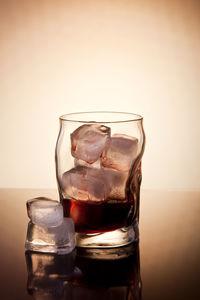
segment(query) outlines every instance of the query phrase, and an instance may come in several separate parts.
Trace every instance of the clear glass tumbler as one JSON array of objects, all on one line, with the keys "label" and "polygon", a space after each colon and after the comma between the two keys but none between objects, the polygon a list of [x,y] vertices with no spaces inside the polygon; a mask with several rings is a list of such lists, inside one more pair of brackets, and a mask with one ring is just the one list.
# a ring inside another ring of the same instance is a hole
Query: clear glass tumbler
[{"label": "clear glass tumbler", "polygon": [[130,113],[112,112],[86,112],[84,113],[75,113],[64,115],[60,117],[60,129],[56,146],[56,173],[60,200],[63,206],[65,216],[73,219],[75,224],[76,238],[76,245],[79,247],[106,248],[123,246],[138,240],[139,236],[138,224],[139,220],[140,187],[142,175],[141,174],[141,161],[144,150],[145,142],[145,136],[143,126],[143,118],[139,115]]}]

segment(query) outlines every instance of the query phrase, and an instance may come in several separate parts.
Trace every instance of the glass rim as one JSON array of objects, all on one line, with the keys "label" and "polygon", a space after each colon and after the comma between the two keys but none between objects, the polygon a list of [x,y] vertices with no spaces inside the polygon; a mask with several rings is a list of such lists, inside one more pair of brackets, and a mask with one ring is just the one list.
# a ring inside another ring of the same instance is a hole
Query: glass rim
[{"label": "glass rim", "polygon": [[[112,111],[87,111],[85,112],[75,112],[67,114],[62,115],[58,118],[62,121],[70,122],[81,123],[102,124],[102,123],[106,124],[113,123],[117,123],[132,122],[139,121],[143,120],[143,117],[141,115],[133,113],[126,112]],[[87,114],[89,115],[96,114],[113,114],[124,115],[124,119],[123,120],[105,121],[85,120],[83,119],[79,120],[76,116],[80,115],[82,116]]]}]

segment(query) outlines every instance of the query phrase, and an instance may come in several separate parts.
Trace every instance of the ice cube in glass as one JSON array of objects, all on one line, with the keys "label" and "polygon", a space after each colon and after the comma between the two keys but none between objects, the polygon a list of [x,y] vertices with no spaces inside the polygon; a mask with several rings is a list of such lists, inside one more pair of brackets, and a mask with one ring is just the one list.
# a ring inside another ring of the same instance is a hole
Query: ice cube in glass
[{"label": "ice cube in glass", "polygon": [[90,125],[86,124],[88,125],[83,125],[79,127],[72,133],[71,134],[71,152],[72,156],[78,159],[80,159],[86,162],[91,164],[98,160],[102,153],[107,147],[109,145],[110,137],[110,128],[106,126],[98,124],[92,124]]},{"label": "ice cube in glass", "polygon": [[102,201],[106,200],[111,190],[112,183],[105,179],[105,173],[103,169],[93,168],[79,166],[64,173],[62,177],[62,189],[63,193],[67,199],[73,199],[87,201]]},{"label": "ice cube in glass", "polygon": [[126,171],[130,170],[132,164],[136,158],[137,154],[138,139],[137,138],[128,136],[124,134],[115,134],[110,138],[110,142],[109,147],[107,147],[104,151],[102,157],[102,165],[103,167],[115,169],[121,171]]}]

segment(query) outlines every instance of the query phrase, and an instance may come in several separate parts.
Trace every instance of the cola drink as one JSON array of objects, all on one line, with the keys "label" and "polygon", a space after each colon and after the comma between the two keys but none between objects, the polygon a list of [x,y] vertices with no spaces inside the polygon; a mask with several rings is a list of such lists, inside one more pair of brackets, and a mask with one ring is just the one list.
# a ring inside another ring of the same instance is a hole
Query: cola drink
[{"label": "cola drink", "polygon": [[89,233],[106,232],[120,228],[125,227],[128,223],[131,216],[129,212],[133,211],[133,203],[127,201],[121,200],[108,200],[104,202],[94,202],[90,201],[90,202],[79,201],[75,199],[63,199],[62,204],[63,204],[64,212],[65,216],[72,218],[75,224],[75,231],[81,233]]}]

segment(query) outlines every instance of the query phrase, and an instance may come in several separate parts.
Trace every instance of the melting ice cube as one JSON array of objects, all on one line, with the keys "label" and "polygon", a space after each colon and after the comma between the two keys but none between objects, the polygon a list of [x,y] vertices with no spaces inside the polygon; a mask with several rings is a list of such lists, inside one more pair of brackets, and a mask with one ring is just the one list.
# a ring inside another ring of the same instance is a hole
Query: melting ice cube
[{"label": "melting ice cube", "polygon": [[68,171],[63,174],[61,183],[64,196],[69,199],[70,198],[87,201],[87,200],[96,201],[101,201],[106,200],[111,190],[112,183],[106,179],[104,169],[92,168],[82,166],[78,166]]},{"label": "melting ice cube", "polygon": [[44,197],[37,197],[39,198],[32,199],[27,201],[27,210],[28,216],[34,224],[36,224],[40,226],[51,227],[60,226],[63,221],[63,208],[61,204],[57,201],[52,200]]},{"label": "melting ice cube", "polygon": [[137,155],[138,138],[137,140],[137,138],[124,135],[114,134],[110,139],[110,144],[108,148],[104,150],[102,157],[102,165],[103,167],[115,169],[121,171],[128,171],[130,168]]},{"label": "melting ice cube", "polygon": [[80,159],[86,162],[91,164],[98,160],[104,150],[108,147],[110,138],[110,128],[103,125],[96,124],[92,124],[90,125],[83,125],[77,128],[71,135],[71,150],[72,156],[78,159]]},{"label": "melting ice cube", "polygon": [[100,158],[92,164],[90,164],[82,160],[78,159],[75,158],[74,161],[74,165],[75,167],[82,166],[92,168],[101,168],[101,162]]},{"label": "melting ice cube", "polygon": [[125,194],[126,184],[128,177],[128,172],[120,172],[116,170],[107,168],[105,168],[104,171],[105,177],[104,177],[106,181],[110,183],[111,189],[109,193],[109,199],[124,200],[125,200]]},{"label": "melting ice cube", "polygon": [[36,225],[31,222],[30,221],[28,225],[27,236],[25,245],[26,249],[34,251],[54,253],[61,254],[66,254],[71,252],[75,247],[75,232],[73,220],[69,218],[63,218],[63,222],[60,226],[52,227],[44,227]]},{"label": "melting ice cube", "polygon": [[126,183],[128,176],[128,172],[120,172],[116,170],[112,169],[105,168],[99,169],[79,166],[74,168],[69,171],[64,173],[62,179],[62,188],[65,198],[69,199],[73,199],[87,201],[104,201],[108,199],[125,199],[125,191]]}]

